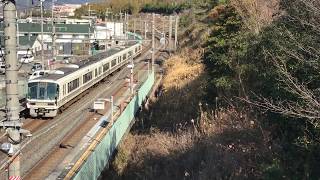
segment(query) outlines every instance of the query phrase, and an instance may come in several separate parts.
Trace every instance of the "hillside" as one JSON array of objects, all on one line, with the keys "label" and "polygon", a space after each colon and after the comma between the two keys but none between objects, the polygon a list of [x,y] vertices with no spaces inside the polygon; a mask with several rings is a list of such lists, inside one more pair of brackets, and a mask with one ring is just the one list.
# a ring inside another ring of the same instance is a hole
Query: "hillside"
[{"label": "hillside", "polygon": [[310,0],[267,0],[233,0],[225,2],[212,2],[205,6],[199,5],[181,18],[182,30],[180,40],[181,49],[164,64],[165,73],[163,81],[161,95],[152,101],[149,107],[139,114],[135,125],[129,135],[121,145],[115,159],[105,174],[106,179],[318,179],[320,175],[318,169],[320,160],[319,101],[319,50],[320,24],[315,20],[319,18],[320,4]]}]

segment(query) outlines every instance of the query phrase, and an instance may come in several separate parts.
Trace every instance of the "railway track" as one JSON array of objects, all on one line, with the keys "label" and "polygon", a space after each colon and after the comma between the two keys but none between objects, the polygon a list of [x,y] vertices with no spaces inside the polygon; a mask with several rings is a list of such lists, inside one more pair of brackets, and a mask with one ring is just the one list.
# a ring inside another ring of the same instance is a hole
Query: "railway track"
[{"label": "railway track", "polygon": [[[110,109],[110,104],[108,109],[107,107],[104,111],[99,111],[99,114],[91,113],[87,114],[86,120],[81,123],[77,128],[72,131],[61,141],[60,146],[62,143],[63,148],[56,146],[50,154],[50,155],[46,157],[37,164],[28,174],[24,179],[45,179],[48,173],[54,171],[55,167],[59,165],[64,158],[77,144],[88,132],[98,121],[100,117],[104,114]],[[122,81],[121,85],[116,88],[111,90],[111,93],[114,97],[114,101],[117,102],[115,106],[119,105],[123,94],[128,90],[127,83]],[[137,71],[145,69],[145,68],[141,63]],[[137,78],[138,74],[139,73],[135,73],[134,77]]]},{"label": "railway track", "polygon": [[[37,119],[32,118],[28,118],[24,120],[24,123],[23,128],[28,130],[33,133],[37,131],[43,127],[45,127],[50,120],[51,122],[51,119],[47,118],[35,118]],[[147,47],[143,49],[141,54],[145,54],[146,52],[150,50],[151,46],[152,45],[148,45]],[[112,81],[115,81],[119,76],[115,77],[117,78],[112,78]],[[122,71],[123,72],[124,69],[122,69],[119,73],[120,75]],[[65,110],[69,108],[70,107],[67,107],[63,109]],[[113,83],[109,83],[110,86]]]},{"label": "railway track", "polygon": [[[33,137],[22,142],[22,148],[21,152],[23,155],[21,158],[21,171],[23,175],[32,167],[44,157],[45,157],[48,152],[65,137],[65,135],[72,131],[72,129],[89,117],[85,116],[88,111],[88,107],[92,105],[94,99],[101,97],[111,86],[120,86],[116,82],[119,78],[122,79],[126,77],[123,75],[126,68],[124,68],[116,75],[110,78],[110,83],[101,83],[95,88],[90,90],[90,92],[72,105],[73,106],[68,108],[61,114],[60,114],[55,118],[50,120],[32,119],[26,119],[23,127],[31,131],[33,135]],[[2,168],[0,175],[1,180],[5,173],[3,170],[6,165],[2,165],[9,160],[5,154],[0,153],[0,159],[2,158],[6,160],[1,162]],[[145,53],[150,50],[148,48],[143,51]],[[103,87],[104,91],[100,91]]]}]

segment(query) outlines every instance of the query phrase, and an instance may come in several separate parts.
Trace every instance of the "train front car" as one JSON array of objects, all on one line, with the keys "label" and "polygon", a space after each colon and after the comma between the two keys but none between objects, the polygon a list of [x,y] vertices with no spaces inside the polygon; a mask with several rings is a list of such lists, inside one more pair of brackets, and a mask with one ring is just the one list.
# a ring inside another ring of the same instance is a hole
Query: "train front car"
[{"label": "train front car", "polygon": [[34,117],[55,117],[57,114],[58,107],[59,89],[59,85],[53,81],[47,80],[29,80],[28,84],[27,107],[29,110],[31,116]]}]

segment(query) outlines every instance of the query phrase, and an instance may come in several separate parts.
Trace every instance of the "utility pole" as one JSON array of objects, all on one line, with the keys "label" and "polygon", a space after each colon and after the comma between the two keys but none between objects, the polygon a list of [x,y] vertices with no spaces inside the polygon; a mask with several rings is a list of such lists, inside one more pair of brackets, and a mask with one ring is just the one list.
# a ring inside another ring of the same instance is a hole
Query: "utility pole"
[{"label": "utility pole", "polygon": [[141,15],[140,16],[139,21],[140,19],[139,24],[139,31],[141,36],[142,36],[142,32],[144,31],[142,31],[143,27],[142,29],[143,25],[143,23]]},{"label": "utility pole", "polygon": [[130,32],[129,25],[129,15],[130,14],[126,13],[126,28],[127,32],[126,35],[128,40],[129,38],[128,32]]},{"label": "utility pole", "polygon": [[89,23],[88,32],[88,43],[89,47],[88,50],[88,55],[92,55],[91,46],[91,41],[90,43],[91,35],[91,26]]},{"label": "utility pole", "polygon": [[134,66],[133,59],[133,54],[131,57],[131,62],[130,71],[131,75],[130,76],[130,89],[131,95],[135,94],[133,92],[133,83],[134,85],[133,78],[133,70]]},{"label": "utility pole", "polygon": [[43,64],[43,69],[46,69],[46,62],[44,60],[44,53],[43,38],[43,4],[44,0],[40,0],[40,4],[41,18],[41,61]]},{"label": "utility pole", "polygon": [[113,30],[113,37],[114,41],[113,44],[115,44],[116,28],[116,21],[115,23],[116,20],[115,15],[112,15],[113,27],[114,25]]},{"label": "utility pole", "polygon": [[106,35],[105,50],[106,51],[107,51],[108,41],[108,29],[107,25],[108,21],[107,22],[108,18],[109,10],[108,7],[105,13],[105,21]]},{"label": "utility pole", "polygon": [[52,0],[52,13],[51,11],[52,15],[51,13],[52,19],[52,60],[55,61],[56,59],[56,30],[54,16],[54,1],[56,0]]},{"label": "utility pole", "polygon": [[[125,34],[125,30],[124,21],[122,17],[124,15],[125,16],[121,11],[121,9],[119,15],[119,20],[120,24],[119,27],[121,27],[122,25],[122,30]],[[121,34],[121,29],[120,32]],[[119,28],[119,29],[120,29],[121,28]]]},{"label": "utility pole", "polygon": [[144,21],[144,39],[147,39],[147,23],[148,22]]},{"label": "utility pole", "polygon": [[[134,17],[133,22],[133,30],[135,34],[136,32],[136,19]],[[134,36],[134,39],[136,39],[136,36]]]},{"label": "utility pole", "polygon": [[168,50],[171,51],[172,49],[172,17],[170,14],[169,19],[169,30],[168,45]]},{"label": "utility pole", "polygon": [[127,32],[128,34],[128,28],[127,24],[128,20],[127,17],[128,19],[127,15],[127,12],[125,12],[125,26],[124,24],[125,28],[125,33],[126,45],[128,45]]},{"label": "utility pole", "polygon": [[[17,29],[16,22],[17,24],[16,13],[16,4],[15,0],[4,0],[3,3],[4,27],[4,36],[5,50],[6,72],[5,76],[6,82],[6,120],[8,121],[2,122],[1,126],[6,128],[8,136],[8,140],[12,147],[14,153],[20,150],[20,145],[21,139],[19,130],[22,125],[20,121],[19,115],[19,111],[18,84],[18,76],[17,53]],[[20,170],[20,155],[17,155],[9,166],[9,179],[21,179]]]},{"label": "utility pole", "polygon": [[151,64],[152,68],[152,72],[154,72],[154,68],[155,54],[155,15],[153,12],[152,17],[152,60]]},{"label": "utility pole", "polygon": [[113,96],[110,97],[111,105],[111,125],[113,125],[114,121],[114,116],[113,118],[114,114],[114,100]]},{"label": "utility pole", "polygon": [[88,4],[89,8],[88,6],[88,12],[89,18],[91,21],[91,6],[89,2]]},{"label": "utility pole", "polygon": [[176,16],[175,21],[175,40],[174,49],[176,52],[177,49],[178,38],[177,40],[178,36],[177,38],[178,35],[178,30],[179,16]]},{"label": "utility pole", "polygon": [[[166,24],[166,18],[167,17],[163,16],[163,38],[166,39],[166,30],[165,26]],[[166,49],[166,46],[165,48],[166,44],[164,42],[164,49]]]}]

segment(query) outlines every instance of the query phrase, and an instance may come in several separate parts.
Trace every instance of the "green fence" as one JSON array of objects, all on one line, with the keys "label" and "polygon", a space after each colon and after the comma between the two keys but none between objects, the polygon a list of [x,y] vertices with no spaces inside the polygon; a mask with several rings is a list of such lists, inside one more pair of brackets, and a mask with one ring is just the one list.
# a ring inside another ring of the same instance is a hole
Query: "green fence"
[{"label": "green fence", "polygon": [[151,73],[147,80],[143,84],[138,91],[136,95],[127,106],[123,112],[106,135],[91,154],[74,177],[72,178],[76,180],[80,180],[97,179],[101,173],[107,165],[110,158],[121,140],[130,127],[135,114],[139,108],[142,102],[143,102],[150,91],[154,83],[155,78],[154,77],[154,73]]}]

